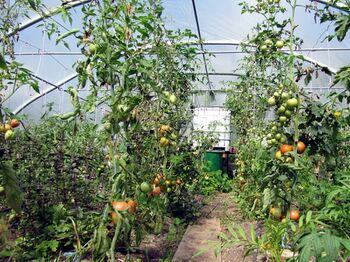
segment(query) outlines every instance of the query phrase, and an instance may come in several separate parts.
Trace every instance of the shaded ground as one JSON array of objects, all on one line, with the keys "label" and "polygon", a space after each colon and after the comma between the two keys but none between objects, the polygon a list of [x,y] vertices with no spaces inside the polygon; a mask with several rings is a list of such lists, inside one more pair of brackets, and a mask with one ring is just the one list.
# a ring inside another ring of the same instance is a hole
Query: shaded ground
[{"label": "shaded ground", "polygon": [[156,235],[152,234],[145,235],[141,243],[141,245],[130,254],[126,254],[122,251],[116,253],[117,261],[145,261],[149,262],[168,261],[170,262],[174,254],[177,249],[179,244],[186,229],[183,224],[175,227],[173,224],[173,220],[169,218],[165,225],[163,230],[161,234]]}]

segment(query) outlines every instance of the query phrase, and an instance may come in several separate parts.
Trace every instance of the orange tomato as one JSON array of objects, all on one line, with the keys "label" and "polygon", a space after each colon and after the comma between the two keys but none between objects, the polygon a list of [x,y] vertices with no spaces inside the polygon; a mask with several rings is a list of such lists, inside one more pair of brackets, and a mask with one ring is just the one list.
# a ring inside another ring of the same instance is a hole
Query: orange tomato
[{"label": "orange tomato", "polygon": [[154,188],[152,192],[153,195],[155,195],[159,196],[160,195],[162,191],[161,187],[158,186]]},{"label": "orange tomato", "polygon": [[280,219],[282,216],[282,212],[280,208],[278,207],[271,207],[270,210],[270,214],[275,218]]},{"label": "orange tomato", "polygon": [[120,211],[124,211],[128,209],[129,208],[128,204],[124,201],[113,201],[112,205],[115,210]]},{"label": "orange tomato", "polygon": [[12,126],[9,124],[2,124],[1,127],[1,131],[5,133],[7,132],[7,131],[12,129]]},{"label": "orange tomato", "polygon": [[129,200],[127,204],[128,204],[129,207],[128,210],[129,213],[132,214],[136,212],[136,207],[137,209],[138,204],[137,202],[133,200]]},{"label": "orange tomato", "polygon": [[160,180],[158,179],[160,178],[155,178],[152,183],[154,185],[159,185]]},{"label": "orange tomato", "polygon": [[282,155],[281,151],[277,151],[275,154],[275,158],[276,160],[280,160],[282,156]]},{"label": "orange tomato", "polygon": [[284,154],[288,152],[294,151],[293,150],[293,146],[292,146],[288,144],[285,144],[281,146],[280,149],[281,153]]},{"label": "orange tomato", "polygon": [[300,217],[300,212],[297,210],[291,210],[290,213],[290,219],[296,221],[298,221]]},{"label": "orange tomato", "polygon": [[301,154],[305,151],[306,147],[305,143],[301,141],[298,141],[297,144],[297,151],[300,155]]}]

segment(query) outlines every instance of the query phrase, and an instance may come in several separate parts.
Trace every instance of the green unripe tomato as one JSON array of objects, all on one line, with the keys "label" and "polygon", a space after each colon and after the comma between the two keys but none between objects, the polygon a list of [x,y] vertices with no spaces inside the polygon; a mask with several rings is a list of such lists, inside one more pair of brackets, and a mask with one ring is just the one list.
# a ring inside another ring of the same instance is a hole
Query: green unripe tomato
[{"label": "green unripe tomato", "polygon": [[284,113],[284,115],[288,118],[290,118],[292,114],[293,113],[289,110],[286,110]]},{"label": "green unripe tomato", "polygon": [[276,101],[275,97],[270,97],[267,102],[268,102],[269,106],[275,106],[276,105]]},{"label": "green unripe tomato", "polygon": [[5,136],[5,140],[12,140],[14,138],[15,134],[12,130],[8,130],[7,132],[6,130]]},{"label": "green unripe tomato", "polygon": [[276,140],[280,140],[282,137],[283,136],[279,133],[277,134],[276,134],[275,138]]},{"label": "green unripe tomato", "polygon": [[262,52],[266,52],[268,50],[268,46],[266,45],[262,45],[261,47],[260,45],[260,49]]},{"label": "green unripe tomato", "polygon": [[287,120],[288,120],[286,116],[280,116],[279,119],[280,122],[283,123],[287,122]]},{"label": "green unripe tomato", "polygon": [[88,50],[89,48],[89,53],[91,54],[95,54],[97,50],[98,47],[97,44],[90,44]]},{"label": "green unripe tomato", "polygon": [[285,92],[282,92],[281,97],[283,100],[287,100],[289,98],[289,94]]},{"label": "green unripe tomato", "polygon": [[290,98],[292,99],[288,99],[287,102],[286,101],[288,107],[290,108],[294,108],[298,106],[298,100],[295,98]]},{"label": "green unripe tomato", "polygon": [[279,114],[284,113],[286,110],[287,109],[283,106],[280,106],[277,111]]},{"label": "green unripe tomato", "polygon": [[279,98],[280,96],[281,95],[277,92],[274,92],[273,95],[275,98]]},{"label": "green unripe tomato", "polygon": [[277,49],[278,48],[279,49],[283,47],[285,43],[284,42],[283,40],[278,40],[275,45]]},{"label": "green unripe tomato", "polygon": [[264,42],[265,45],[270,46],[273,44],[272,40],[270,39],[266,39]]},{"label": "green unripe tomato", "polygon": [[172,93],[169,97],[169,99],[170,103],[175,104],[177,100],[177,97],[173,94]]},{"label": "green unripe tomato", "polygon": [[151,191],[151,187],[149,183],[145,182],[142,182],[140,186],[141,191],[145,193],[147,193]]}]

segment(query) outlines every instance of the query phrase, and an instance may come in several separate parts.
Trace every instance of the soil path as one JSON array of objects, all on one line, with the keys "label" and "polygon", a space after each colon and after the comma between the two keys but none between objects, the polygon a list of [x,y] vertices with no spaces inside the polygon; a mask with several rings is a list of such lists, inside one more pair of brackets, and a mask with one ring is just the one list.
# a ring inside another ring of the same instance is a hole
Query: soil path
[{"label": "soil path", "polygon": [[[243,220],[234,202],[232,194],[219,193],[213,196],[204,203],[201,217],[196,224],[188,227],[180,244],[173,258],[173,262],[189,261],[194,262],[249,262],[257,259],[250,257],[243,258],[243,250],[241,247],[233,246],[216,255],[215,254],[215,247],[220,244],[218,237],[219,232],[227,233],[224,224],[231,223],[240,224],[248,233],[251,223]],[[201,251],[205,251],[200,256],[193,257],[193,255]]]}]

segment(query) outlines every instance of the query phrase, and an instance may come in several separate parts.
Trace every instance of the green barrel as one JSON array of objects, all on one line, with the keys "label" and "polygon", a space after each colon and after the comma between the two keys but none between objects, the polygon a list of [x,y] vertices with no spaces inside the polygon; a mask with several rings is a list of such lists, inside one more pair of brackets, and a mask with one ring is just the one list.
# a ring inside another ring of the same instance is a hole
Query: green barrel
[{"label": "green barrel", "polygon": [[210,169],[210,171],[216,171],[221,169],[222,163],[222,151],[207,151],[205,154],[204,159],[210,162],[211,162]]}]

